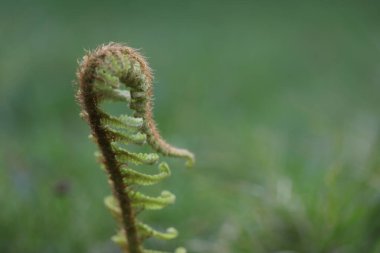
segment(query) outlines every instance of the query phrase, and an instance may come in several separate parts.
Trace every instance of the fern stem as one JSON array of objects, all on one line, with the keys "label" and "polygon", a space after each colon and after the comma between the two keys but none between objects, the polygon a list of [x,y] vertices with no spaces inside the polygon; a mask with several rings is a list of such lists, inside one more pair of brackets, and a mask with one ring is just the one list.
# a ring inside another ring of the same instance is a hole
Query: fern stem
[{"label": "fern stem", "polygon": [[[128,243],[128,253],[141,253],[141,247],[138,236],[135,220],[135,216],[130,197],[125,192],[125,185],[123,181],[123,177],[118,167],[114,152],[111,147],[111,144],[101,124],[101,118],[97,106],[96,97],[92,89],[92,85],[94,78],[91,72],[93,71],[95,66],[88,68],[82,77],[80,86],[81,90],[83,106],[88,115],[88,119],[93,135],[96,139],[104,159],[104,165],[110,176],[110,178],[113,184],[114,192],[115,197],[118,199],[122,214],[122,224],[124,228]],[[128,165],[124,164],[124,167]]]}]

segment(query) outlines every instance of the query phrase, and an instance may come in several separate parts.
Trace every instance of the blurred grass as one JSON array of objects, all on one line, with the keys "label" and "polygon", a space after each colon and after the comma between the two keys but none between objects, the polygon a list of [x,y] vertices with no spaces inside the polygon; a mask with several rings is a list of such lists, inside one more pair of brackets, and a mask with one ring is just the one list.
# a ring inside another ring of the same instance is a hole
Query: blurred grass
[{"label": "blurred grass", "polygon": [[97,2],[91,1],[17,1],[1,3],[0,20],[0,252],[119,252],[109,239],[115,230],[114,222],[101,202],[109,190],[104,176],[92,155],[95,148],[87,139],[88,129],[78,116],[79,109],[73,99],[76,62],[85,51],[108,41],[124,42],[141,50],[147,56],[155,72],[155,115],[162,133],[170,142],[192,149],[198,155],[195,170],[185,170],[181,161],[169,159],[175,174],[161,186],[177,194],[177,203],[163,211],[144,213],[144,219],[159,228],[175,225],[180,231],[180,237],[172,242],[149,241],[154,247],[165,249],[183,245],[191,252],[266,252],[326,252],[343,253],[380,251],[380,222],[379,123],[380,31],[379,4],[368,1],[302,2],[256,1],[251,3],[200,1],[183,2],[169,1],[134,2],[120,1]]}]

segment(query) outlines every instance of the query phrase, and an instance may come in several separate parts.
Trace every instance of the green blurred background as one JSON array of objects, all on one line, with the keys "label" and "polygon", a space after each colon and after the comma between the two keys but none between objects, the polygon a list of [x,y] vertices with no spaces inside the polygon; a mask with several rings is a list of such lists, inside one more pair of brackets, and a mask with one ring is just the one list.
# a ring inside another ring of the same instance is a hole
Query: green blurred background
[{"label": "green blurred background", "polygon": [[71,252],[108,253],[120,251],[109,239],[116,231],[115,222],[103,205],[103,199],[109,192],[106,178],[93,157],[96,147],[87,138],[90,129],[78,116],[79,108],[74,99],[77,62],[86,50],[111,41],[126,43],[145,54],[155,72],[155,116],[164,137],[171,143],[191,149],[197,154],[197,164],[193,170],[185,169],[182,161],[167,159],[173,170],[173,176],[154,190],[167,189],[178,195],[176,204],[158,212],[145,212],[143,219],[160,230],[173,225],[181,232],[179,238],[169,242],[149,241],[148,245],[157,249],[171,250],[182,244],[191,253],[219,253],[316,252],[343,253],[380,252],[380,84],[380,4],[373,1],[253,1],[249,2],[225,1],[3,1],[0,10],[0,253],[62,253]]}]

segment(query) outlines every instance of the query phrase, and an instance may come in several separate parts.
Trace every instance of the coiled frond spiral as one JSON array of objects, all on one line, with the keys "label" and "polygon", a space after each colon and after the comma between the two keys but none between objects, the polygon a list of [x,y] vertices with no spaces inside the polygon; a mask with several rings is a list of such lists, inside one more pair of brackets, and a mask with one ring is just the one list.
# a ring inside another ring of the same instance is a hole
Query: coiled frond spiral
[{"label": "coiled frond spiral", "polygon": [[[147,196],[135,190],[134,186],[138,185],[143,186],[153,185],[170,176],[169,166],[164,162],[158,163],[161,155],[185,158],[188,166],[192,166],[194,162],[194,155],[187,150],[174,147],[162,139],[158,131],[152,115],[153,77],[145,59],[134,49],[120,44],[110,43],[88,53],[82,60],[77,74],[79,83],[77,98],[82,108],[81,115],[91,127],[91,133],[90,138],[96,142],[99,148],[98,157],[109,177],[109,181],[114,194],[105,198],[105,204],[120,224],[120,230],[112,239],[127,253],[159,253],[159,251],[148,250],[143,247],[143,240],[149,237],[154,237],[165,240],[175,238],[178,233],[174,228],[169,228],[164,232],[159,232],[138,220],[137,213],[143,209],[154,210],[161,209],[175,201],[175,196],[168,191],[162,191],[160,195],[156,197]],[[109,114],[100,105],[105,101],[126,102],[133,114],[116,116]],[[135,167],[141,165],[155,165],[158,164],[158,173],[154,175],[149,175],[135,170],[131,165]],[[156,152],[152,153],[136,153],[128,150],[128,145],[145,145],[146,143]],[[186,252],[183,248],[177,248],[176,253]]]}]

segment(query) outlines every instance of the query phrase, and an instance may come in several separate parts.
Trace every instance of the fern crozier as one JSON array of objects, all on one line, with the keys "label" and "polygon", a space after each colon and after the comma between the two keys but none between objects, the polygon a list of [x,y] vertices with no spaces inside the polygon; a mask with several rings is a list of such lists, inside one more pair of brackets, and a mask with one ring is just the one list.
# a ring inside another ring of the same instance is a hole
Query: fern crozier
[{"label": "fern crozier", "polygon": [[[154,210],[161,209],[175,201],[175,196],[168,191],[163,191],[158,197],[153,197],[142,194],[134,189],[136,185],[145,186],[155,184],[170,176],[169,166],[162,161],[158,166],[159,172],[153,176],[137,171],[129,166],[153,165],[157,164],[160,158],[158,154],[183,158],[187,159],[187,165],[192,166],[194,162],[194,156],[189,150],[174,147],[167,143],[158,132],[152,113],[153,79],[152,73],[145,59],[135,49],[116,43],[110,43],[88,53],[81,62],[78,72],[79,87],[77,97],[82,108],[81,117],[87,121],[91,128],[90,138],[96,142],[99,148],[97,155],[98,159],[107,173],[114,194],[105,198],[105,204],[119,223],[121,228],[117,234],[111,239],[122,247],[124,251],[130,253],[159,253],[160,251],[147,250],[143,246],[143,240],[149,237],[154,237],[166,240],[175,238],[178,233],[174,228],[169,228],[164,232],[157,231],[137,219],[138,212],[145,209]],[[101,105],[105,101],[126,102],[134,115],[123,115],[119,116],[111,115],[102,109]],[[145,145],[146,143],[157,153],[133,153],[126,148],[130,145]],[[175,253],[182,253],[187,252],[182,248],[178,248]]]}]

